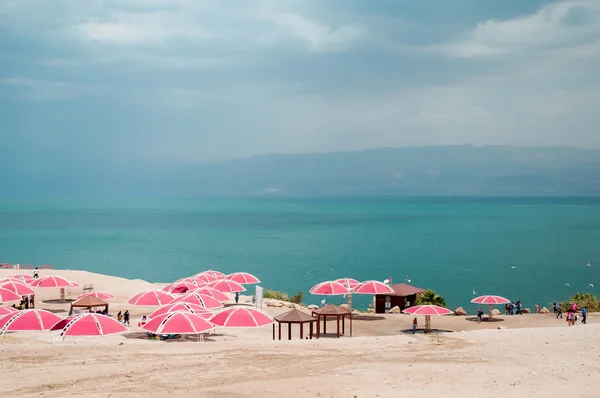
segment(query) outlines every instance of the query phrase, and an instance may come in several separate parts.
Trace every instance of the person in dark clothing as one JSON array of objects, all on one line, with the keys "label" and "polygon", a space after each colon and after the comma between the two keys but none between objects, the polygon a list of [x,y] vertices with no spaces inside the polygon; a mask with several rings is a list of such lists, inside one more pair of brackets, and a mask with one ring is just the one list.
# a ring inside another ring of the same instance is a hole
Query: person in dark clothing
[{"label": "person in dark clothing", "polygon": [[123,315],[124,315],[124,321],[123,323],[128,325],[126,326],[130,326],[130,322],[129,321],[130,315],[128,311],[127,309]]},{"label": "person in dark clothing", "polygon": [[236,292],[235,295],[235,299],[236,305],[239,301],[239,292]]},{"label": "person in dark clothing", "polygon": [[562,307],[559,303],[559,305],[557,305],[556,315],[556,319],[561,318],[559,319],[563,319],[562,311]]}]

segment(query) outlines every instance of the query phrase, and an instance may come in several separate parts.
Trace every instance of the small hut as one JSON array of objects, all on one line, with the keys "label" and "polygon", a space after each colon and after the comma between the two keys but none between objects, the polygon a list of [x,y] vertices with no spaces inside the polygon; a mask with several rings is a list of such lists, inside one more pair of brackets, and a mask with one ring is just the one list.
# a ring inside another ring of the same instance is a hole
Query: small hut
[{"label": "small hut", "polygon": [[317,338],[321,337],[320,336],[320,325],[321,317],[323,320],[323,334],[326,334],[326,322],[328,317],[331,318],[335,317],[337,324],[337,338],[341,337],[340,336],[340,318],[341,320],[342,331],[341,334],[345,334],[345,318],[348,317],[350,321],[350,336],[352,336],[352,315],[351,311],[342,308],[333,304],[329,304],[325,306],[312,312],[312,317],[317,316]]},{"label": "small hut", "polygon": [[389,287],[393,289],[394,293],[379,294],[375,296],[375,313],[385,313],[397,305],[402,311],[410,305],[414,305],[419,297],[426,290],[406,284],[396,284]]},{"label": "small hut", "polygon": [[[288,340],[291,340],[291,328],[292,324],[300,324],[300,339],[304,339],[304,324],[309,323],[309,338],[312,339],[313,337],[313,326],[314,322],[317,322],[317,319],[297,309],[292,309],[292,310],[284,314],[278,316],[274,318],[278,325],[278,339],[281,340],[281,332],[282,324],[288,324]],[[275,340],[275,331],[276,327],[275,323],[273,323],[273,340]]]},{"label": "small hut", "polygon": [[91,310],[94,308],[100,307],[104,307],[108,314],[108,303],[104,301],[99,299],[96,296],[88,295],[78,300],[71,303],[71,307],[69,311],[70,316],[75,308],[88,308],[86,309]]}]

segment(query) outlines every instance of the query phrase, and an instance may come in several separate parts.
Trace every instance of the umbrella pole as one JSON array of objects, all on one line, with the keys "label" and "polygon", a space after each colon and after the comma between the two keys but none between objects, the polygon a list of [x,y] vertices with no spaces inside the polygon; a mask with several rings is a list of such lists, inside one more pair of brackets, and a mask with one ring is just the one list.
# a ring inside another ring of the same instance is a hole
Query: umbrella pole
[{"label": "umbrella pole", "polygon": [[488,307],[489,311],[489,317],[491,320],[492,316],[492,304],[490,304],[488,305],[489,309]]}]

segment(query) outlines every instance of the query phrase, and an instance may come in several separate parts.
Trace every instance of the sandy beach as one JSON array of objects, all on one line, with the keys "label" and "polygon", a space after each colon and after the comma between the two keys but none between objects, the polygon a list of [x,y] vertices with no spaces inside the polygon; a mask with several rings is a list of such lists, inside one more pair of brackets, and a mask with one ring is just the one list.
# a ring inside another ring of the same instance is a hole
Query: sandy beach
[{"label": "sandy beach", "polygon": [[[600,315],[591,313],[586,326],[580,323],[571,328],[551,315],[500,316],[498,322],[477,324],[462,317],[449,316],[432,318],[433,327],[455,331],[451,333],[424,335],[408,335],[401,332],[410,327],[412,317],[405,315],[357,315],[354,322],[354,337],[299,340],[297,327],[293,329],[293,340],[272,341],[272,327],[250,330],[219,330],[202,342],[145,340],[136,323],[142,315],[150,313],[153,308],[133,307],[125,302],[136,293],[165,285],[86,272],[85,271],[45,271],[65,277],[81,285],[93,283],[95,290],[114,294],[118,297],[109,303],[111,315],[128,308],[132,316],[132,325],[129,332],[123,335],[94,338],[69,339],[54,343],[49,333],[9,333],[0,339],[0,365],[4,376],[0,380],[0,396],[135,396],[161,397],[173,393],[183,396],[237,397],[257,395],[265,397],[295,396],[308,397],[406,397],[444,396],[448,397],[535,396],[563,396],[571,394],[587,397],[597,396],[597,377],[599,373]],[[58,289],[48,289],[36,294],[37,306],[65,316],[69,304],[44,304],[44,300],[58,298]],[[263,307],[274,316],[290,309],[289,307]],[[82,287],[67,290],[67,297],[77,297]],[[17,271],[0,270],[0,279]]]}]

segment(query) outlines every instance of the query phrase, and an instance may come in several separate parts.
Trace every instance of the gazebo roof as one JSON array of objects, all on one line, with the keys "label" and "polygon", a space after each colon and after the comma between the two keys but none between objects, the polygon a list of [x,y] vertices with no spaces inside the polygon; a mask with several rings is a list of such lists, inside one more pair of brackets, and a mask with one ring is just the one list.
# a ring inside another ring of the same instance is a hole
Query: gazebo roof
[{"label": "gazebo roof", "polygon": [[90,295],[88,295],[76,301],[71,304],[72,307],[83,307],[87,308],[96,307],[106,306],[109,304],[108,303],[102,300],[101,300],[94,296]]},{"label": "gazebo roof", "polygon": [[316,319],[309,315],[297,309],[293,309],[286,313],[280,315],[274,318],[277,322],[282,323],[302,323],[315,322]]},{"label": "gazebo roof", "polygon": [[347,315],[351,313],[350,311],[342,308],[338,306],[331,304],[329,304],[325,306],[312,312],[322,315],[329,315],[336,316]]},{"label": "gazebo roof", "polygon": [[425,290],[417,287],[406,284],[400,283],[402,284],[395,284],[390,286],[394,291],[394,293],[388,293],[380,294],[383,296],[395,296],[404,297],[413,295],[425,292]]}]

